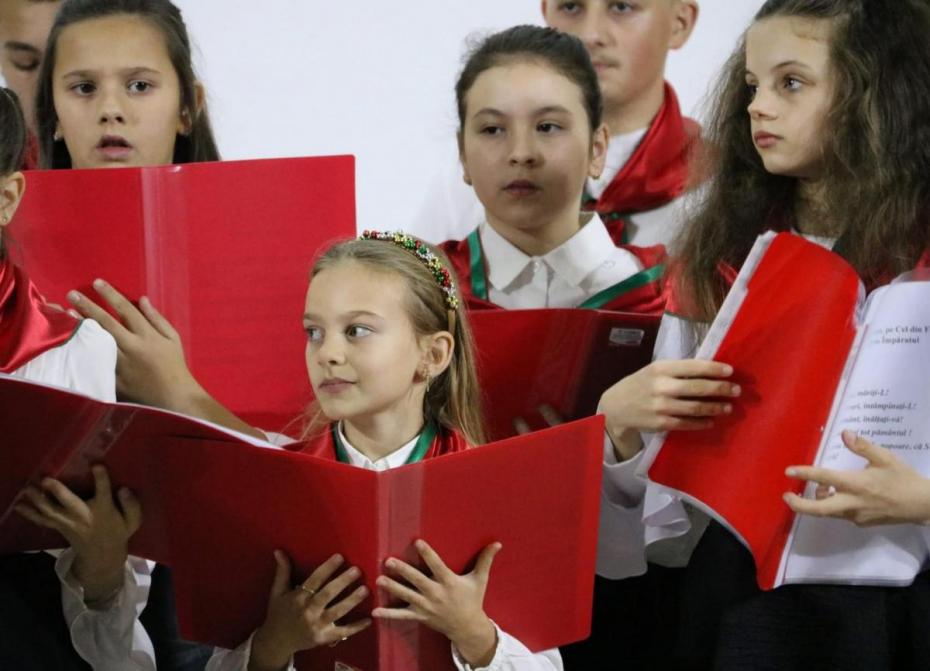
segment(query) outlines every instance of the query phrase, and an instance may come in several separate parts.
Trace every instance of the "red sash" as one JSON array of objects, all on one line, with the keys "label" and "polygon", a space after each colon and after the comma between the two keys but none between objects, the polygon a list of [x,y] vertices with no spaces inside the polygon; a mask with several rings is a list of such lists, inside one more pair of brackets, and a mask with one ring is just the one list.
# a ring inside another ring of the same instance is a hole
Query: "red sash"
[{"label": "red sash", "polygon": [[[664,308],[663,276],[665,267],[666,253],[664,246],[642,247],[617,244],[622,248],[634,254],[645,269],[620,283],[594,296],[579,307],[642,314],[661,314]],[[459,291],[468,310],[489,309],[503,309],[488,299],[487,269],[476,230],[463,241],[448,241],[439,246],[449,258],[457,277]]]},{"label": "red sash", "polygon": [[[447,454],[461,452],[471,447],[462,435],[456,431],[440,430],[435,435],[422,459],[429,459]],[[323,434],[300,447],[299,452],[317,457],[334,461],[338,461],[336,441],[334,439],[335,425],[330,425]]]},{"label": "red sash", "polygon": [[624,226],[624,217],[640,212],[652,210],[667,204],[685,192],[693,182],[689,178],[689,159],[701,146],[701,127],[696,121],[682,116],[676,94],[670,85],[666,82],[664,102],[657,115],[636,150],[599,199],[595,200],[588,197],[583,205],[584,210],[597,212],[612,233]]},{"label": "red sash", "polygon": [[63,311],[50,307],[23,271],[13,264],[8,258],[4,257],[0,262],[0,373],[11,373],[39,355],[69,341],[80,323]]}]

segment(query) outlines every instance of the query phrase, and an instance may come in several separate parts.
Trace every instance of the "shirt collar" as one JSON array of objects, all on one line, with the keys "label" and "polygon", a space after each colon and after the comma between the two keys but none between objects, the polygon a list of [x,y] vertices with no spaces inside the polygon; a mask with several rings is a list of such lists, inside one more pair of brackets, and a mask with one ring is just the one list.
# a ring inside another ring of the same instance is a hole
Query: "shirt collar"
[{"label": "shirt collar", "polygon": [[346,437],[343,427],[343,423],[339,422],[337,426],[338,434],[350,462],[354,466],[376,471],[384,471],[404,465],[415,449],[419,436],[418,434],[410,441],[394,451],[376,461],[372,460],[352,446]]},{"label": "shirt collar", "polygon": [[528,265],[537,260],[544,262],[560,279],[573,286],[579,286],[585,278],[602,265],[614,250],[615,245],[602,221],[598,217],[594,217],[574,235],[558,247],[541,257],[531,257],[513,245],[486,223],[481,224],[479,231],[483,252],[487,261],[489,282],[498,290],[504,290],[512,284]]}]

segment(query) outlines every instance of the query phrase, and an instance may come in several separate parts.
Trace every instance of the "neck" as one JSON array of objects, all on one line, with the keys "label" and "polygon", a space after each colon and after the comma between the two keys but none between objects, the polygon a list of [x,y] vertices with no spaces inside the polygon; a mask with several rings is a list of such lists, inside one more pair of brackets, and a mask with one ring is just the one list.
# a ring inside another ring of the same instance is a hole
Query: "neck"
[{"label": "neck", "polygon": [[826,206],[825,188],[822,181],[802,179],[799,182],[798,196],[795,205],[796,228],[803,234],[821,237],[837,237],[837,228]]},{"label": "neck", "polygon": [[604,120],[612,136],[627,134],[650,126],[664,103],[664,80],[659,79],[640,95],[634,99],[623,103],[611,104],[605,100]]},{"label": "neck", "polygon": [[343,431],[350,445],[374,462],[396,451],[418,436],[424,428],[424,420],[422,411],[415,413],[381,413],[372,417],[346,419],[343,423]]},{"label": "neck", "polygon": [[[562,245],[579,231],[581,227],[580,206],[568,210],[549,222],[533,228],[524,229],[497,221],[493,217],[487,216],[488,224],[500,235],[526,255],[535,257],[543,256]],[[578,200],[580,204],[580,193]]]}]

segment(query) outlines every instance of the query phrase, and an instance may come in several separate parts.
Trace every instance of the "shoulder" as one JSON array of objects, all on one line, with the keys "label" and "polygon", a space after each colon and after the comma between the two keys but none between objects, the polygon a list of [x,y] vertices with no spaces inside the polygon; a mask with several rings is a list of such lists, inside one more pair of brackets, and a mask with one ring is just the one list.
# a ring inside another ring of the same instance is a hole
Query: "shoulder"
[{"label": "shoulder", "polygon": [[115,373],[117,350],[115,340],[94,320],[83,320],[78,326],[72,338],[65,343],[40,355],[12,374],[17,378],[58,386],[105,401],[115,401]]}]

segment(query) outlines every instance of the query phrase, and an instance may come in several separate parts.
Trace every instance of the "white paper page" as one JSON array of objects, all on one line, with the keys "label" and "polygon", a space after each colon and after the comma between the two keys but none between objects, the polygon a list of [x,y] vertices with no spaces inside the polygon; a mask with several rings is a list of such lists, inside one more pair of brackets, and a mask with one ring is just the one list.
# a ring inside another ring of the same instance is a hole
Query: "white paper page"
[{"label": "white paper page", "polygon": [[[850,430],[894,451],[897,456],[930,478],[930,282],[904,282],[890,285],[875,291],[869,300],[862,326],[861,346],[828,431],[827,440],[818,462],[827,469],[860,470],[867,462],[846,449],[841,440],[841,431]],[[914,524],[862,529],[845,520],[830,520],[799,516],[785,567],[785,582],[839,582],[897,584],[908,584],[928,559],[927,530]]]}]

